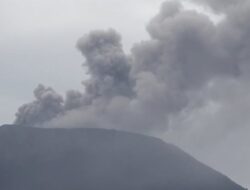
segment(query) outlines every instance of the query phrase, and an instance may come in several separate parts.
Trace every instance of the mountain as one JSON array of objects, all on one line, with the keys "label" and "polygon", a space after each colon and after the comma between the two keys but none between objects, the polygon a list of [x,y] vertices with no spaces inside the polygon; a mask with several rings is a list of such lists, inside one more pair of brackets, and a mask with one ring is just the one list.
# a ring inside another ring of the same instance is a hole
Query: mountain
[{"label": "mountain", "polygon": [[0,189],[3,190],[243,190],[243,188],[233,182],[228,178],[196,160],[175,146],[164,142],[156,138],[142,135],[112,130],[98,129],[45,129],[8,125],[0,127]]}]

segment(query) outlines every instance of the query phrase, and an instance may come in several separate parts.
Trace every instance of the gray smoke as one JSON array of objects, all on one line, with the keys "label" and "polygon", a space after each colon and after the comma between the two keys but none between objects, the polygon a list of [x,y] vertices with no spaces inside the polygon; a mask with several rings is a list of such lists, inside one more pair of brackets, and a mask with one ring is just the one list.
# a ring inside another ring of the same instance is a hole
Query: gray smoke
[{"label": "gray smoke", "polygon": [[[244,76],[243,71],[247,72],[247,64],[250,59],[248,55],[250,27],[249,22],[249,2],[238,2],[238,6],[224,12],[226,18],[215,25],[207,15],[190,10],[185,10],[180,2],[175,1],[164,3],[159,13],[149,23],[147,27],[151,39],[134,45],[130,54],[126,55],[123,50],[120,35],[112,29],[105,31],[94,31],[82,37],[77,43],[77,47],[85,58],[84,68],[88,70],[89,78],[83,82],[86,92],[79,92],[74,90],[67,92],[65,99],[55,93],[51,88],[39,87],[39,95],[35,94],[36,100],[21,107],[18,111],[15,123],[20,124],[40,126],[85,127],[121,128],[127,130],[146,132],[150,131],[154,132],[168,129],[179,115],[202,107],[212,99],[208,94],[201,94],[216,86],[215,81],[239,80]],[[232,1],[225,3],[225,1],[201,1],[208,6],[220,8],[231,5]]]},{"label": "gray smoke", "polygon": [[63,112],[63,98],[58,94],[51,88],[44,87],[44,86],[40,84],[34,91],[34,95],[36,99],[32,102],[27,104],[25,104],[19,108],[17,113],[16,114],[16,118],[15,122],[16,124],[32,126],[34,125],[38,125],[43,123],[54,118]]},{"label": "gray smoke", "polygon": [[90,80],[84,82],[86,89],[86,95],[94,99],[99,97],[106,98],[111,98],[118,95],[131,97],[133,94],[133,82],[130,76],[130,69],[129,58],[124,54],[121,43],[121,37],[115,31],[111,29],[107,31],[95,31],[83,37],[78,41],[77,46],[86,59],[85,65],[88,69],[90,77],[91,76]]},{"label": "gray smoke", "polygon": [[195,2],[198,3],[199,3],[209,8],[210,8],[216,12],[222,12],[228,10],[226,9],[230,9],[236,6],[241,5],[247,2],[247,0],[190,0]]}]

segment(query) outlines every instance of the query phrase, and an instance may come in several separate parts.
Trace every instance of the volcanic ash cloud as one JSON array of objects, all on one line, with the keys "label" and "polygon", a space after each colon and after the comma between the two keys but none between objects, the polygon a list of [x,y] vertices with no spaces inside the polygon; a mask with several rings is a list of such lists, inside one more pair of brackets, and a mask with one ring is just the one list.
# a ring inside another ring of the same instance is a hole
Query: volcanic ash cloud
[{"label": "volcanic ash cloud", "polygon": [[188,114],[201,107],[214,98],[209,92],[224,88],[223,82],[215,81],[241,81],[245,76],[250,58],[247,53],[250,47],[249,39],[250,33],[250,4],[246,1],[239,1],[236,6],[230,6],[236,1],[199,1],[198,3],[208,6],[213,10],[222,12],[225,16],[223,20],[215,25],[207,15],[191,10],[185,10],[180,2],[164,2],[159,13],[148,23],[147,30],[151,38],[149,40],[140,42],[134,45],[129,55],[124,53],[121,41],[121,37],[114,29],[93,31],[79,39],[76,46],[85,58],[84,68],[88,70],[88,79],[83,82],[84,92],[73,90],[68,91],[64,99],[51,88],[40,85],[34,90],[35,100],[20,107],[16,115],[15,124],[45,127],[97,127],[112,128],[143,132],[157,132],[167,130],[175,118],[179,117],[182,113]]}]

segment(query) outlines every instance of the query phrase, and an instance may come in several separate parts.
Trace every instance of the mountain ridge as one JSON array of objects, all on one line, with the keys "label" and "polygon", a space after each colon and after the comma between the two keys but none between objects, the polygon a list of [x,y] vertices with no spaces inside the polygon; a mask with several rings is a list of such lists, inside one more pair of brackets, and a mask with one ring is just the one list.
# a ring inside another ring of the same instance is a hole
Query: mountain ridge
[{"label": "mountain ridge", "polygon": [[65,190],[69,188],[73,190],[83,189],[88,190],[107,189],[126,190],[124,189],[137,190],[161,190],[165,189],[178,190],[196,189],[197,190],[245,190],[225,176],[219,173],[215,170],[198,161],[174,145],[166,143],[158,138],[127,132],[119,131],[111,129],[94,129],[88,128],[66,129],[36,128],[12,125],[3,125],[0,129],[0,168],[5,172],[0,172],[0,189],[3,190],[29,190],[33,189],[40,190]]}]

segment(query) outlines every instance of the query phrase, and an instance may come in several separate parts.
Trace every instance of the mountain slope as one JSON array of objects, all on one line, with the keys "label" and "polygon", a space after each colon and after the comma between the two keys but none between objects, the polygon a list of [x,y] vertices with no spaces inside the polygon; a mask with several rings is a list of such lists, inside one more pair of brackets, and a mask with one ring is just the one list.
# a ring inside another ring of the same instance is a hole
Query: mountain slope
[{"label": "mountain slope", "polygon": [[242,188],[214,170],[200,163],[173,145],[167,144],[158,139],[141,135],[111,130],[97,129],[44,129],[15,126],[4,126],[0,128],[0,189],[3,190],[108,190],[244,190]]}]

